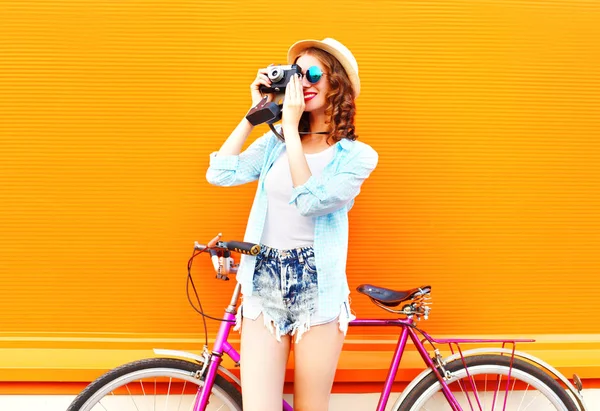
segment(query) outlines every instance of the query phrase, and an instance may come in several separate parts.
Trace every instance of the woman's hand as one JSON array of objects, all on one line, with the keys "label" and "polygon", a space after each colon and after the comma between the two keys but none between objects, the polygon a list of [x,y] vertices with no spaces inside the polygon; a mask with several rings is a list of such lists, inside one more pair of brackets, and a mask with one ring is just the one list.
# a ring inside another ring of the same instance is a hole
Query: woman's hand
[{"label": "woman's hand", "polygon": [[293,75],[286,87],[285,96],[283,106],[282,121],[283,135],[285,139],[286,148],[293,186],[296,187],[305,183],[311,177],[311,172],[304,154],[301,140],[298,129],[300,119],[305,109],[305,105],[302,81],[300,75]]},{"label": "woman's hand", "polygon": [[[260,68],[254,81],[250,84],[252,103],[252,107],[256,106],[263,98],[263,95],[258,88],[262,85],[269,87],[271,86],[271,80],[267,77],[268,68]],[[265,93],[268,97],[268,102],[273,101],[274,97],[274,93]]]},{"label": "woman's hand", "polygon": [[293,75],[286,87],[285,96],[283,104],[282,119],[282,125],[285,134],[285,129],[294,130],[297,134],[300,119],[305,109],[305,105],[302,81],[299,75]]}]

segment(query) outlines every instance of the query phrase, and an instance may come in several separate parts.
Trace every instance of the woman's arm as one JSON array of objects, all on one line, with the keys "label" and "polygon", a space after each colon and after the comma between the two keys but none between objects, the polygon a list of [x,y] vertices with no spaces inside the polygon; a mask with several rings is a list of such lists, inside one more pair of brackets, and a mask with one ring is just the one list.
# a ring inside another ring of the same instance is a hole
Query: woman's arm
[{"label": "woman's arm", "polygon": [[290,203],[295,205],[301,214],[305,216],[315,216],[328,214],[347,205],[359,194],[361,185],[374,169],[378,161],[378,153],[368,145],[357,143],[350,152],[344,152],[349,158],[345,159],[340,170],[332,177],[326,179],[314,177],[311,172],[305,157],[298,131],[299,120],[305,108],[302,90],[302,86],[298,77],[293,76],[286,89],[286,98],[284,102],[282,123],[290,167],[292,181],[294,186]]},{"label": "woman's arm", "polygon": [[[266,135],[256,140],[247,150],[240,154],[244,144],[253,129],[252,124],[244,117],[222,145],[218,152],[210,153],[210,165],[205,176],[210,184],[222,186],[229,186],[242,184],[258,179],[264,156],[267,139]],[[267,75],[267,68],[258,69],[257,76],[250,86],[252,102],[252,107],[259,103],[263,97],[259,89],[260,85],[270,86],[271,82]],[[274,98],[273,94],[267,94],[269,102]]]},{"label": "woman's arm", "polygon": [[319,177],[311,176],[304,184],[294,188],[290,202],[296,206],[301,214],[305,216],[318,216],[328,214],[347,205],[359,194],[362,183],[367,179],[378,163],[378,153],[367,145],[362,145],[356,149],[357,153],[348,153],[353,157],[348,160],[334,176],[326,179]]},{"label": "woman's arm", "polygon": [[230,155],[239,155],[246,140],[250,134],[254,127],[248,120],[244,117],[231,134],[222,145],[217,154],[221,156]]},{"label": "woman's arm", "polygon": [[206,176],[208,182],[214,185],[221,186],[233,186],[242,184],[257,180],[259,177],[265,157],[269,140],[273,138],[273,134],[270,132],[255,140],[244,152],[238,155],[234,154],[221,155],[217,152],[210,153],[210,165],[207,171]]}]

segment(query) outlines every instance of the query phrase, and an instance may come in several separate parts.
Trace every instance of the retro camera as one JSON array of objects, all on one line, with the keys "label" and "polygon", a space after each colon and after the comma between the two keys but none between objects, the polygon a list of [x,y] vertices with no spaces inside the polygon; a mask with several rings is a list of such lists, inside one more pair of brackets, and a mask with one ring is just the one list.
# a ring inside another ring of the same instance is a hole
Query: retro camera
[{"label": "retro camera", "polygon": [[[271,82],[271,87],[260,85],[259,89],[263,94],[270,93],[274,93],[279,94],[283,93],[286,87],[293,75],[298,74],[302,75],[301,67],[296,64],[289,65],[276,65],[268,67],[267,75]],[[249,122],[255,126],[259,124],[266,123],[270,125],[280,120],[282,116],[282,105],[272,101],[267,103],[268,96],[264,96],[263,98],[255,107],[251,108],[246,117]]]},{"label": "retro camera", "polygon": [[270,87],[268,87],[261,85],[258,89],[263,93],[275,93],[283,91],[289,82],[293,75],[298,74],[302,75],[301,67],[296,64],[292,64],[290,65],[282,65],[272,66],[268,67],[267,77],[268,76],[272,83]]}]

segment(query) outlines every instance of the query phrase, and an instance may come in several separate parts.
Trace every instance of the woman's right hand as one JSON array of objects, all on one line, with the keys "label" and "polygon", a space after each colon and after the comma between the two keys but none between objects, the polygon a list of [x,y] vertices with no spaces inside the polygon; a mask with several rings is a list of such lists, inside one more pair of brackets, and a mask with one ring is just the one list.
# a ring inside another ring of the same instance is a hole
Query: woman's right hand
[{"label": "woman's right hand", "polygon": [[[262,68],[258,70],[257,76],[250,86],[251,92],[252,103],[252,107],[256,106],[260,102],[264,96],[260,91],[259,88],[262,85],[269,87],[271,86],[271,80],[267,77],[268,68]],[[268,102],[273,101],[274,97],[274,93],[267,93],[264,95],[268,96]]]}]

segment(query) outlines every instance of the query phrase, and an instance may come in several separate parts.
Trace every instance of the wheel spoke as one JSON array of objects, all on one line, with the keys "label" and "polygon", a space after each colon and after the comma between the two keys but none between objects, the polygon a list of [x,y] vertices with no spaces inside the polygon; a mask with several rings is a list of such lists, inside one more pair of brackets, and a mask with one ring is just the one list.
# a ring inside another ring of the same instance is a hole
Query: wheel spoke
[{"label": "wheel spoke", "polygon": [[487,392],[487,380],[488,374],[485,374],[484,384],[483,407],[484,411],[486,409],[486,405],[487,395],[484,394]]},{"label": "wheel spoke", "polygon": [[145,399],[146,401],[146,396],[143,384],[143,383],[141,380],[139,381],[142,392],[144,399],[144,403],[146,402]]},{"label": "wheel spoke", "polygon": [[509,396],[509,391],[510,393],[510,398],[513,398],[513,395],[517,379],[513,378],[513,383],[510,390],[507,390],[505,394],[504,405],[503,409],[506,410],[506,406]]},{"label": "wheel spoke", "polygon": [[[76,398],[67,411],[166,411],[193,410],[195,399],[203,385],[203,380],[194,377],[199,368],[196,363],[175,359],[157,358],[134,362],[115,369],[102,376],[90,385]],[[237,388],[220,375],[218,373],[210,390],[210,402],[205,411],[242,411],[241,396]]]},{"label": "wheel spoke", "polygon": [[165,411],[168,411],[168,404],[170,393],[171,388],[172,378],[169,379],[169,384],[167,390],[167,394],[165,404]]},{"label": "wheel spoke", "polygon": [[472,389],[474,398],[476,402],[479,407],[479,411],[482,411],[481,404],[478,395],[475,381],[473,376],[468,375],[468,381],[463,384],[460,379],[456,381],[460,388],[468,404],[471,411],[475,410],[473,403],[471,399],[471,396],[468,391],[468,386],[470,385]]},{"label": "wheel spoke", "polygon": [[138,409],[136,402],[135,404],[135,400],[129,389],[128,385],[125,386],[135,407],[137,411],[139,411],[139,407]]},{"label": "wheel spoke", "polygon": [[525,389],[523,393],[523,395],[519,404],[519,406],[518,410],[520,410],[529,388],[529,384],[528,384]]},{"label": "wheel spoke", "polygon": [[532,398],[530,402],[528,404],[523,411],[526,411],[531,405],[539,395],[539,393],[536,393],[534,398]]},{"label": "wheel spoke", "polygon": [[[448,388],[463,410],[481,410],[486,411],[515,410],[528,411],[577,409],[576,405],[562,386],[549,374],[529,362],[505,356],[492,354],[485,354],[462,358],[450,362],[444,366],[453,376]],[[405,394],[404,401],[393,410],[419,411],[449,409],[450,404],[442,390],[442,384],[434,373],[430,373]]]},{"label": "wheel spoke", "polygon": [[188,411],[192,411],[195,403],[196,401],[196,396],[194,396],[194,398],[190,405],[189,409],[188,410]]},{"label": "wheel spoke", "polygon": [[499,375],[497,379],[497,383],[493,398],[492,403],[492,411],[495,411],[496,402],[500,389],[502,377],[502,375]]},{"label": "wheel spoke", "polygon": [[[471,376],[473,387],[472,385],[473,390],[473,394],[475,398],[475,400],[479,408],[479,411],[484,411],[484,408],[482,408],[480,396],[473,376]],[[484,394],[485,396],[485,391]]]},{"label": "wheel spoke", "polygon": [[460,388],[471,410],[472,411],[473,411],[473,406],[471,402],[470,398],[468,394],[467,389],[466,387],[463,387],[462,382],[461,384],[458,380]]},{"label": "wheel spoke", "polygon": [[177,409],[179,411],[183,398],[185,392],[186,384],[187,386],[187,381],[185,381],[182,390],[182,394],[181,392],[179,403]]}]

